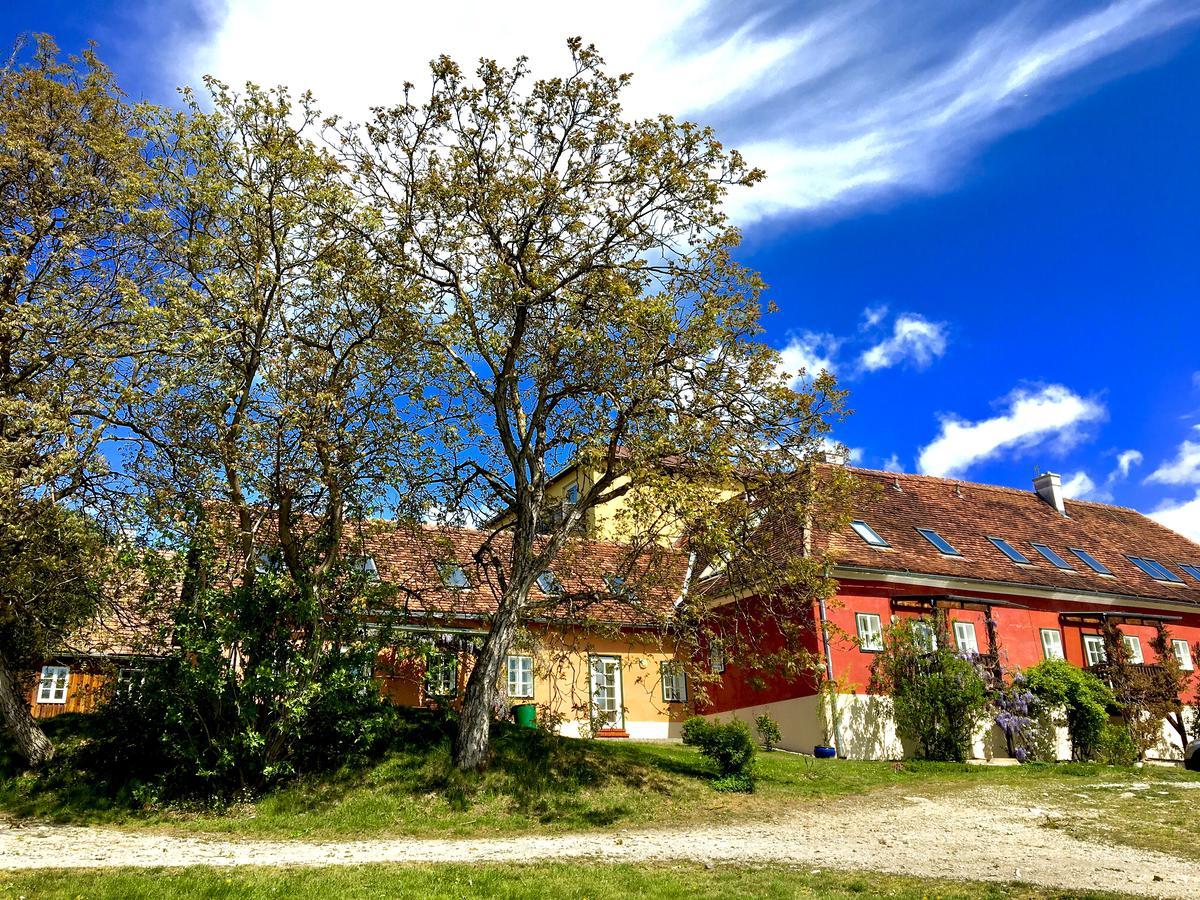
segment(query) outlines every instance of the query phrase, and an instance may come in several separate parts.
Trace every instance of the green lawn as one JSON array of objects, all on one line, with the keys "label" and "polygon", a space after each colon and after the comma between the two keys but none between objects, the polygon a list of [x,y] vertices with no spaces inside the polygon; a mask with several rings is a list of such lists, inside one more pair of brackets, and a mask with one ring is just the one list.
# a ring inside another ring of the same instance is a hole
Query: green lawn
[{"label": "green lawn", "polygon": [[[64,822],[314,840],[387,836],[475,836],[561,832],[659,825],[682,825],[779,816],[802,803],[891,788],[932,793],[992,788],[1000,792],[997,802],[1089,811],[1086,815],[1047,819],[1047,824],[1122,842],[1198,856],[1194,819],[1186,814],[1200,794],[1179,785],[1200,783],[1200,776],[1177,769],[1124,770],[1092,765],[999,767],[911,762],[820,761],[781,752],[759,755],[759,787],[752,796],[714,792],[708,765],[692,748],[671,744],[589,742],[509,729],[498,735],[491,769],[480,775],[462,776],[452,768],[447,741],[402,743],[373,764],[305,780],[251,802],[215,810],[137,807],[125,793],[107,794],[97,790],[95,777],[70,765],[71,742],[86,739],[86,718],[63,716],[51,725],[63,748],[62,762],[45,778],[18,775],[14,760],[0,748],[0,815]],[[1119,786],[1144,784],[1151,788],[1129,792]]]},{"label": "green lawn", "polygon": [[871,874],[817,872],[776,867],[716,867],[710,870],[696,865],[637,866],[551,863],[535,865],[481,866],[451,865],[411,867],[374,866],[316,869],[221,869],[104,870],[89,872],[55,871],[0,875],[0,900],[70,898],[138,900],[142,898],[228,898],[331,897],[370,900],[390,896],[538,898],[722,898],[744,896],[771,898],[850,898],[862,896],[908,898],[1048,900],[1052,898],[1116,898],[1124,895],[1036,888],[1020,884],[989,884]]}]

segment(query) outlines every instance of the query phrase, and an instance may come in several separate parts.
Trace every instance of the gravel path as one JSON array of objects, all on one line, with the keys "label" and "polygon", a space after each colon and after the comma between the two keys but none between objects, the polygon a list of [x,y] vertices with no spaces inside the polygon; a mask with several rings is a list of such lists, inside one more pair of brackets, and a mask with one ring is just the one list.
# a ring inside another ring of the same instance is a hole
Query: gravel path
[{"label": "gravel path", "polygon": [[1051,887],[1103,889],[1171,898],[1200,898],[1200,864],[1149,851],[1079,840],[1057,829],[1042,827],[1047,818],[1073,815],[1071,810],[1013,807],[1011,793],[983,788],[935,797],[887,793],[827,803],[790,812],[774,821],[681,829],[631,830],[575,835],[462,840],[359,840],[323,843],[173,836],[137,831],[71,826],[0,824],[0,869],[133,866],[339,865],[372,863],[513,862],[590,858],[607,862],[690,860],[708,863],[775,862],[820,869],[866,869],[920,876],[997,881],[1021,880]]}]

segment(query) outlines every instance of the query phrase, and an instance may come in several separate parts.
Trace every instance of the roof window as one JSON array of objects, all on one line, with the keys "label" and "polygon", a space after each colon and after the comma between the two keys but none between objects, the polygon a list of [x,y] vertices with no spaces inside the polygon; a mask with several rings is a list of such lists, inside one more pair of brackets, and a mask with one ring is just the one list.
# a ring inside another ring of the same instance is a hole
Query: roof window
[{"label": "roof window", "polygon": [[873,546],[880,547],[889,547],[888,542],[881,537],[874,529],[862,520],[855,520],[850,523],[851,528],[867,543]]},{"label": "roof window", "polygon": [[1185,564],[1180,564],[1180,568],[1194,579],[1200,582],[1200,566]]},{"label": "roof window", "polygon": [[1069,550],[1095,572],[1102,575],[1112,575],[1111,571],[1087,551],[1081,548],[1070,547]]},{"label": "roof window", "polygon": [[563,587],[556,575],[551,570],[545,570],[537,577],[536,582],[541,591],[548,596],[560,596],[563,592]]},{"label": "roof window", "polygon": [[939,534],[935,530],[926,528],[917,528],[916,530],[932,544],[943,554],[955,556],[961,556],[961,553],[956,549]]},{"label": "roof window", "polygon": [[457,590],[468,588],[471,584],[462,566],[458,562],[449,561],[442,563],[439,567],[439,572],[442,582],[445,587]]},{"label": "roof window", "polygon": [[1177,583],[1183,583],[1183,579],[1173,573],[1153,559],[1127,555],[1127,559],[1148,575],[1155,580]]},{"label": "roof window", "polygon": [[1030,542],[1037,552],[1056,567],[1063,570],[1074,571],[1073,567],[1050,547],[1044,544],[1036,542]]},{"label": "roof window", "polygon": [[1000,538],[988,536],[988,540],[1010,559],[1014,563],[1027,565],[1031,563],[1028,558],[1006,541]]}]

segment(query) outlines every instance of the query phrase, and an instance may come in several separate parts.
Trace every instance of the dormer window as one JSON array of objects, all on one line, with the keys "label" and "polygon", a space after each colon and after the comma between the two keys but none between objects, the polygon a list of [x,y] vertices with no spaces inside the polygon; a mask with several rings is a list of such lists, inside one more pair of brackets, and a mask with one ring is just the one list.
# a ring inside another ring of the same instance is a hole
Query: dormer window
[{"label": "dormer window", "polygon": [[1031,546],[1042,556],[1056,567],[1063,570],[1074,571],[1073,567],[1050,547],[1044,544],[1035,542],[1031,542]]},{"label": "dormer window", "polygon": [[1147,558],[1127,555],[1127,559],[1149,576],[1155,580],[1174,583],[1184,583],[1181,578],[1168,570],[1155,560]]},{"label": "dormer window", "polygon": [[961,556],[961,553],[933,529],[925,528],[915,528],[920,534],[944,555],[955,556]]},{"label": "dormer window", "polygon": [[890,546],[872,527],[862,520],[855,520],[850,523],[850,527],[867,543],[872,546],[885,548]]},{"label": "dormer window", "polygon": [[454,590],[461,590],[470,587],[470,582],[463,568],[459,563],[452,561],[442,562],[439,568],[439,573],[444,586]]}]

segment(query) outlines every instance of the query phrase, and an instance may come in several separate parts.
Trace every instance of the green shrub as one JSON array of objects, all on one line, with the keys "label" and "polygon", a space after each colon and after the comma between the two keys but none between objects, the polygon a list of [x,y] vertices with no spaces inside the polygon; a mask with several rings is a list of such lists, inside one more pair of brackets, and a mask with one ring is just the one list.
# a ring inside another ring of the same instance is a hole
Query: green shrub
[{"label": "green shrub", "polygon": [[764,751],[771,752],[781,741],[781,733],[779,723],[764,712],[755,718],[755,727]]},{"label": "green shrub", "polygon": [[709,721],[699,717],[692,717],[683,724],[683,742],[694,746],[716,766],[719,777],[713,786],[720,790],[731,791],[747,791],[753,789],[753,765],[756,748],[747,723],[735,719],[728,722]]},{"label": "green shrub", "polygon": [[936,648],[930,648],[927,635],[908,621],[893,625],[886,633],[884,651],[877,656],[873,665],[871,690],[891,696],[897,729],[900,735],[918,744],[920,758],[933,760],[963,762],[968,757],[974,732],[990,705],[987,685],[974,664],[943,643]]},{"label": "green shrub", "polygon": [[1108,687],[1096,676],[1063,660],[1045,660],[1025,672],[1030,690],[1045,709],[1063,709],[1072,746],[1072,758],[1082,761],[1100,759],[1105,731],[1109,724],[1109,710],[1114,707],[1115,699]]},{"label": "green shrub", "polygon": [[1138,746],[1129,730],[1123,723],[1111,721],[1103,727],[1096,754],[1096,761],[1110,765],[1128,767],[1133,766],[1141,757]]}]

